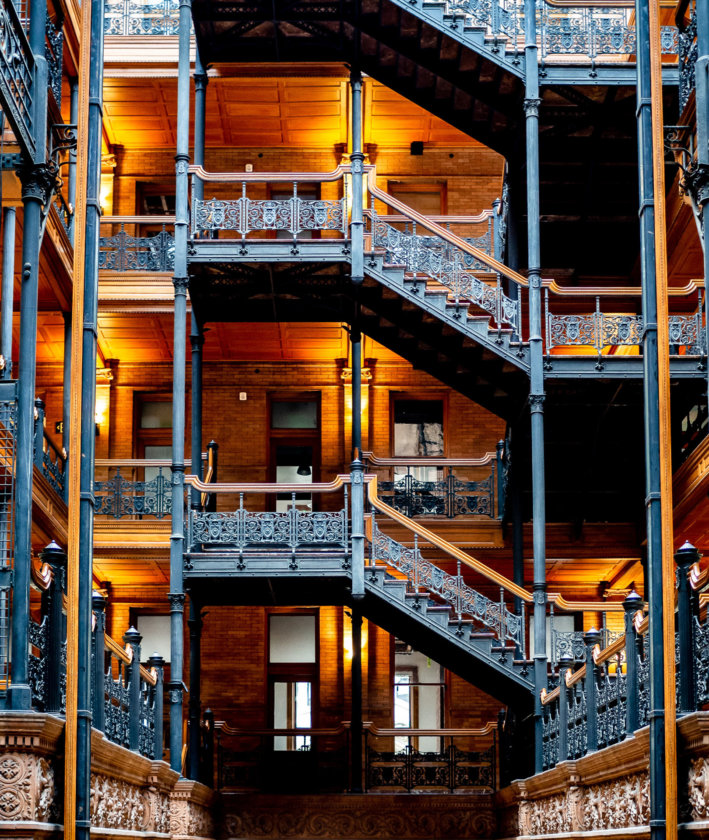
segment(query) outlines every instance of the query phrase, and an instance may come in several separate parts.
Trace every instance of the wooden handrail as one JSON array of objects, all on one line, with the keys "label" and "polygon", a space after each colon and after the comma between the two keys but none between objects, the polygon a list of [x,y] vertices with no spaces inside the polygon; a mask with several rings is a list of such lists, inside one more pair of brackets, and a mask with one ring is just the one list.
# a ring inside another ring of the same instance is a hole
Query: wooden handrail
[{"label": "wooden handrail", "polygon": [[[109,468],[116,467],[132,467],[136,468],[147,467],[171,467],[172,463],[171,459],[142,459],[137,458],[133,459],[95,459],[95,467]],[[192,463],[191,459],[185,459],[184,463],[185,467],[191,467]],[[207,453],[202,453],[202,461],[207,461]]]},{"label": "wooden handrail", "polygon": [[[125,648],[121,647],[110,635],[104,633],[104,644],[106,649],[120,660],[126,664],[131,664],[132,660],[132,648],[129,647]],[[155,686],[157,682],[157,675],[153,669],[149,670],[141,665],[139,667],[141,676],[150,686]]]},{"label": "wooden handrail", "polygon": [[54,573],[50,564],[41,561],[39,557],[33,556],[31,566],[31,576],[34,583],[41,589],[45,591],[48,590],[54,577]]},{"label": "wooden handrail", "polygon": [[[476,216],[452,215],[431,215],[426,217],[430,220],[440,224],[480,224],[495,216],[495,210],[491,209],[486,209]],[[379,215],[376,217],[389,223],[397,223],[406,222],[409,217],[401,215]],[[372,212],[366,209],[364,209],[365,214]]]},{"label": "wooden handrail", "polygon": [[350,722],[341,722],[337,727],[325,728],[283,728],[243,729],[231,726],[224,721],[215,721],[214,728],[222,732],[226,735],[239,737],[262,736],[301,736],[324,737],[333,737],[341,734],[350,728]]},{"label": "wooden handrail", "polygon": [[100,224],[160,224],[171,225],[175,223],[175,215],[158,216],[148,215],[143,216],[135,215],[118,216],[116,215],[101,216]]},{"label": "wooden handrail", "polygon": [[[439,729],[411,728],[380,728],[370,721],[362,721],[362,729],[376,737],[481,737],[496,732],[497,728],[497,722],[489,722],[479,728],[461,728]],[[337,727],[323,728],[282,728],[244,729],[233,727],[224,721],[215,721],[214,728],[222,732],[226,735],[239,737],[260,736],[274,737],[281,736],[333,737],[351,729],[351,721],[342,721]]]},{"label": "wooden handrail", "polygon": [[371,505],[397,522],[443,551],[504,589],[528,603],[533,602],[533,595],[506,577],[440,537],[433,532],[402,514],[384,502],[378,497],[376,476],[372,476],[368,484],[368,497]]},{"label": "wooden handrail", "polygon": [[[301,183],[305,182],[318,183],[340,180],[345,174],[350,175],[350,165],[341,164],[332,171],[324,173],[302,172],[290,172],[212,173],[208,172],[200,165],[193,165],[188,166],[188,173],[206,182],[215,183],[270,182],[296,182]],[[364,165],[365,170],[372,168],[371,165]]]},{"label": "wooden handrail", "polygon": [[432,456],[411,457],[399,456],[384,458],[379,458],[372,453],[363,451],[361,458],[373,466],[469,466],[473,467],[488,465],[496,459],[496,452],[489,452],[479,458],[447,458]]},{"label": "wooden handrail", "polygon": [[[293,492],[298,493],[326,493],[333,492],[350,483],[350,474],[338,475],[333,481],[324,483],[322,482],[306,484],[271,483],[218,483],[208,484],[202,481],[196,476],[192,474],[186,474],[184,480],[185,484],[189,484],[199,491],[209,493],[261,493],[265,494]],[[365,481],[371,480],[370,476],[365,476]]]}]

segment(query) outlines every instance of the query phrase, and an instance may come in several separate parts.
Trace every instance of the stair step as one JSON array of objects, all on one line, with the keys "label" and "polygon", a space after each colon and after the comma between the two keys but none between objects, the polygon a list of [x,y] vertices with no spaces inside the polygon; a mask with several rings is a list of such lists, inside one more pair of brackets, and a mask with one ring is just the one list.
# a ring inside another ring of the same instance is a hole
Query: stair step
[{"label": "stair step", "polygon": [[393,579],[385,579],[383,583],[383,587],[387,592],[389,594],[397,598],[402,601],[404,601],[408,586],[408,581]]}]

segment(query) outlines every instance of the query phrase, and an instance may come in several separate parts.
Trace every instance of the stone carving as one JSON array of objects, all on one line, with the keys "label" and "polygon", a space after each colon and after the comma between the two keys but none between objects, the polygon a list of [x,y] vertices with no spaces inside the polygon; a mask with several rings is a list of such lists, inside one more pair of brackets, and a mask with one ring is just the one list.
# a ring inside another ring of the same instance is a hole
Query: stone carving
[{"label": "stone carving", "polygon": [[703,757],[692,759],[689,767],[688,780],[688,794],[689,806],[692,820],[704,820],[709,818],[709,761]]},{"label": "stone carving", "polygon": [[375,838],[385,836],[411,838],[426,838],[493,837],[495,830],[495,819],[490,802],[478,808],[438,808],[425,811],[418,809],[404,810],[390,807],[364,808],[348,808],[334,806],[326,811],[304,807],[295,809],[291,806],[282,810],[266,808],[242,808],[225,816],[223,837],[230,838]]},{"label": "stone carving", "polygon": [[6,753],[0,759],[0,820],[15,821],[24,820],[50,822],[56,818],[54,771],[49,761],[45,758],[30,754]]},{"label": "stone carving", "polygon": [[589,786],[585,790],[583,810],[584,820],[583,828],[587,830],[598,830],[612,828],[623,828],[648,824],[649,818],[649,778],[647,773],[638,773],[624,778]]},{"label": "stone carving", "polygon": [[182,793],[176,792],[170,798],[170,816],[169,825],[171,834],[179,836],[208,837],[213,836],[214,828],[212,816],[207,808],[185,798]]},{"label": "stone carving", "polygon": [[146,830],[150,821],[150,805],[148,796],[139,788],[124,781],[97,774],[91,774],[91,824],[96,827],[138,830]]},{"label": "stone carving", "polygon": [[[650,811],[649,794],[649,778],[646,772],[630,774],[623,778],[585,786],[572,786],[565,792],[538,799],[520,802],[518,810],[519,834],[534,836],[581,831],[599,831],[615,828],[625,828],[648,825]],[[705,772],[700,784],[705,785],[709,783]],[[705,796],[702,788],[698,796]]]}]

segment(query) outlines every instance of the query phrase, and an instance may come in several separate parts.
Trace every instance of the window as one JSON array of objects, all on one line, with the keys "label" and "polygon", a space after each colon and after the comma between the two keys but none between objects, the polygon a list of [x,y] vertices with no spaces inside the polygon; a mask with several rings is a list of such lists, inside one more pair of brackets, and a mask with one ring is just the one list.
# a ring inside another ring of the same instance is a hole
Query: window
[{"label": "window", "polygon": [[[313,613],[273,613],[268,616],[269,684],[272,727],[276,729],[309,729],[314,726],[315,714],[314,706],[317,672],[317,615]],[[275,736],[273,740],[273,751],[308,751],[311,747],[311,736],[291,734]]]},{"label": "window", "polygon": [[430,216],[439,216],[446,214],[446,186],[445,182],[427,183],[388,181],[388,188],[389,194],[423,215]]},{"label": "window", "polygon": [[139,614],[136,619],[136,628],[143,638],[141,644],[141,657],[144,662],[155,653],[160,654],[167,664],[171,661],[171,637],[170,632],[171,620],[169,614]]},{"label": "window", "polygon": [[397,397],[393,400],[394,456],[444,456],[443,422],[444,412],[443,399],[410,399]]},{"label": "window", "polygon": [[[270,423],[270,468],[271,480],[281,483],[308,485],[318,480],[320,460],[320,407],[319,394],[302,393],[285,396],[271,396],[269,405]],[[297,509],[308,511],[313,510],[313,495],[305,492],[296,494],[295,500]],[[292,494],[278,494],[275,503],[277,511],[286,511],[292,504]]]},{"label": "window", "polygon": [[[441,666],[425,655],[410,648],[395,645],[394,705],[394,728],[438,729],[443,727],[444,714],[445,672]],[[434,736],[419,737],[397,736],[395,740],[395,751],[400,752],[410,745],[423,752],[436,752],[439,748],[439,739]]]},{"label": "window", "polygon": [[[135,423],[136,427],[136,457],[150,459],[164,459],[169,461],[172,456],[172,409],[171,394],[141,394],[137,395],[135,407],[136,417]],[[169,469],[156,467],[146,467],[144,471],[144,478],[146,482],[154,479],[162,472],[163,477],[169,474]]]}]

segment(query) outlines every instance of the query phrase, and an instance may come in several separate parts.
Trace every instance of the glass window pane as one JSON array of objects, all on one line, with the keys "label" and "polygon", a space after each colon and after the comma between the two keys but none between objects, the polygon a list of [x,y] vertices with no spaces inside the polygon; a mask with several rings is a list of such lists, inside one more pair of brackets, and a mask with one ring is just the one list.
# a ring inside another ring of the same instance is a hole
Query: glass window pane
[{"label": "glass window pane", "polygon": [[271,426],[275,429],[317,429],[317,402],[313,400],[307,401],[275,401],[271,403]]},{"label": "glass window pane", "polygon": [[168,401],[148,401],[141,404],[140,427],[145,429],[152,428],[172,428],[172,403]]},{"label": "glass window pane", "polygon": [[139,615],[136,624],[136,628],[143,638],[141,644],[141,657],[144,662],[155,653],[163,657],[168,664],[171,660],[170,615]]},{"label": "glass window pane", "polygon": [[269,620],[269,662],[274,663],[316,663],[315,615],[270,615]]},{"label": "glass window pane", "polygon": [[[166,459],[171,460],[172,456],[172,449],[171,445],[149,445],[144,447],[144,454],[146,459]],[[144,480],[147,482],[151,481],[161,474],[169,484],[171,477],[171,469],[168,465],[164,467],[146,467],[144,471]]]},{"label": "glass window pane", "polygon": [[394,456],[440,456],[444,455],[443,442],[443,402],[439,400],[394,400]]}]

